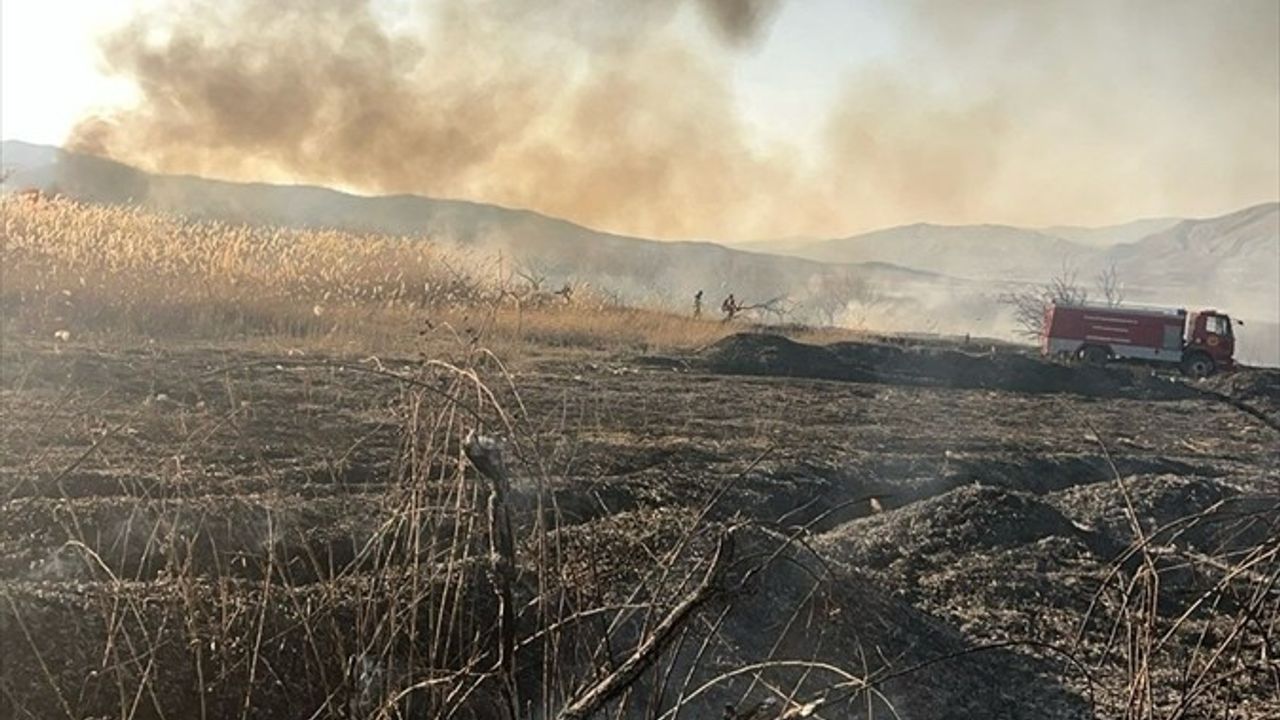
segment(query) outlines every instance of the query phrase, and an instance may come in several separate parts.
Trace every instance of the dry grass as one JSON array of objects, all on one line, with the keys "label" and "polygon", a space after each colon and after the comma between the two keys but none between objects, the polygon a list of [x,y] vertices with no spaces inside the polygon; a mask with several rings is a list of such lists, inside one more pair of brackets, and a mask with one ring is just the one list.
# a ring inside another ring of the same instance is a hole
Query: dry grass
[{"label": "dry grass", "polygon": [[740,329],[741,325],[621,305],[591,287],[578,287],[570,301],[523,281],[507,259],[434,243],[427,239],[237,225],[188,219],[130,208],[79,204],[65,199],[8,197],[0,201],[4,223],[0,300],[6,331],[46,338],[104,334],[173,339],[285,338],[298,343],[357,346],[362,351],[417,349],[419,325],[466,338],[483,337],[487,346],[501,350],[512,344],[611,349],[647,349],[701,346]]}]

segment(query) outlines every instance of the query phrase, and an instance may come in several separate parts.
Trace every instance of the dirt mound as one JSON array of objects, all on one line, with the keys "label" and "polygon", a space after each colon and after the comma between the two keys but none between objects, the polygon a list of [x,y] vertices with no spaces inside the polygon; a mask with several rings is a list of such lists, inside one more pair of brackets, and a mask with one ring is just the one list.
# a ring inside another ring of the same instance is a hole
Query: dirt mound
[{"label": "dirt mound", "polygon": [[71,580],[93,578],[100,569],[135,580],[151,580],[179,570],[200,577],[225,576],[256,579],[265,571],[264,554],[273,555],[272,571],[299,585],[342,572],[379,527],[381,498],[356,496],[311,499],[263,496],[152,500],[109,496],[62,500],[20,497],[0,506],[0,569],[6,576],[43,580]]},{"label": "dirt mound", "polygon": [[844,380],[859,382],[873,382],[877,380],[874,374],[856,368],[828,348],[800,343],[778,335],[749,333],[740,333],[721,339],[702,352],[701,359],[710,370],[726,374],[740,374]]},{"label": "dirt mound", "polygon": [[[1034,496],[987,486],[969,485],[912,505],[847,523],[816,538],[815,549],[839,565],[858,569],[876,585],[915,608],[959,630],[970,640],[997,642],[1018,638],[1042,638],[1049,641],[1070,635],[1074,616],[1089,604],[1090,590],[1071,578],[1075,569],[1096,564],[1108,548],[1101,548],[1058,510]],[[1070,669],[1059,666],[1057,696],[1039,684],[1046,693],[1044,707],[1013,712],[1006,717],[1052,717],[1089,716],[1078,701],[1085,692]],[[994,704],[966,716],[987,717]],[[1067,688],[1075,689],[1076,704],[1068,699]],[[1058,658],[1039,658],[1040,663],[1059,662]]]},{"label": "dirt mound", "polygon": [[702,351],[697,360],[705,369],[719,373],[831,379],[847,381],[1013,391],[1028,393],[1068,393],[1105,397],[1134,397],[1146,399],[1183,399],[1196,397],[1200,393],[1182,383],[1156,377],[1150,373],[1125,367],[1079,367],[1062,365],[1021,354],[1007,352],[977,354],[935,347],[907,347],[884,344],[845,342],[822,346],[799,343],[776,335],[744,333],[725,338]]},{"label": "dirt mound", "polygon": [[[803,552],[785,562],[774,563],[737,602],[733,612],[727,615],[707,652],[727,669],[741,666],[747,658],[774,657],[781,659],[833,658],[832,666],[771,668],[766,676],[769,686],[793,689],[798,700],[821,696],[832,685],[846,679],[829,671],[835,665],[851,672],[869,672],[872,678],[902,673],[878,686],[875,697],[823,707],[823,717],[872,718],[1090,718],[1085,697],[1061,677],[1072,673],[1059,659],[1033,657],[1000,649],[974,653],[974,643],[953,625],[904,601],[895,587],[853,565],[824,554],[820,564]],[[773,695],[761,683],[745,677],[719,686],[717,696],[742,711]],[[696,717],[719,717],[723,702],[694,707]]]},{"label": "dirt mound", "polygon": [[[1280,496],[1245,493],[1223,482],[1213,479],[1172,475],[1130,477],[1126,479],[1126,487],[1135,512],[1145,534],[1155,543],[1174,543],[1209,553],[1228,552],[1236,548],[1251,547],[1263,541],[1280,521]],[[1105,535],[1114,542],[1124,545],[1136,542],[1123,495],[1117,483],[1109,482],[1068,489],[1047,497],[1051,503],[1083,524]]]},{"label": "dirt mound", "polygon": [[1062,454],[1026,453],[1000,456],[985,454],[972,459],[960,453],[953,456],[953,471],[941,480],[953,486],[971,483],[978,483],[1041,495],[1077,486],[1111,482],[1115,470],[1125,476],[1171,474],[1190,476],[1211,475],[1217,472],[1210,467],[1204,467],[1162,456],[1132,456],[1109,459],[1100,453]]},{"label": "dirt mound", "polygon": [[[350,637],[368,629],[375,620],[407,609],[394,584],[367,577],[340,579],[330,584],[263,590],[261,584],[228,580],[192,583],[184,581],[141,582],[125,581],[64,583],[9,581],[2,588],[6,602],[0,605],[0,626],[5,628],[6,665],[0,680],[0,710],[13,709],[12,717],[242,717],[265,718],[318,717],[375,717],[374,708],[359,709],[356,701],[373,673],[353,673]],[[135,714],[120,711],[122,696],[111,671],[101,669],[104,663],[121,665],[146,677],[147,698]],[[490,611],[492,594],[470,584],[475,591],[472,608],[480,618]],[[465,617],[454,640],[475,637],[488,630]],[[426,606],[411,606],[423,627],[435,620]],[[135,648],[145,648],[147,659],[139,664]],[[280,678],[311,678],[312,682],[285,682]],[[259,634],[271,642],[245,642]],[[269,667],[269,680],[254,671]],[[476,712],[472,717],[495,717]]]},{"label": "dirt mound", "polygon": [[1274,423],[1280,423],[1280,370],[1246,368],[1235,372],[1214,376],[1202,382],[1207,390],[1221,394],[1231,401],[1247,405],[1267,416]]},{"label": "dirt mound", "polygon": [[864,566],[887,568],[901,561],[908,561],[918,568],[920,559],[945,561],[947,556],[962,550],[969,552],[1030,544],[1048,536],[1077,537],[1081,533],[1066,516],[1051,505],[1031,495],[983,485],[968,485],[889,513],[868,517],[845,525],[827,534],[825,541],[835,552]]},{"label": "dirt mound", "polygon": [[[845,524],[816,538],[817,551],[861,572],[880,588],[958,629],[969,639],[993,642],[1031,638],[1059,644],[1072,637],[1071,651],[1083,662],[1101,667],[1114,660],[1114,628],[1126,620],[1128,609],[1112,570],[1133,541],[1124,512],[1126,503],[1115,483],[1102,483],[1041,497],[984,486],[966,486],[915,504]],[[1260,546],[1280,521],[1276,498],[1247,497],[1228,484],[1208,478],[1134,477],[1128,484],[1130,497],[1146,529],[1164,526],[1166,530],[1148,535],[1160,574],[1160,622],[1170,622],[1165,653],[1151,666],[1159,703],[1175,703],[1186,657],[1199,652],[1205,637],[1229,631],[1230,619],[1208,614],[1180,626],[1175,623],[1204,592],[1205,582],[1224,582],[1231,565],[1211,559],[1238,557],[1234,549]],[[1270,717],[1276,706],[1254,690],[1267,679],[1245,679],[1232,700],[1204,698],[1187,716],[1198,716],[1209,708],[1236,708],[1242,717]],[[1106,706],[1124,702],[1130,686],[1122,672],[1101,677],[1094,689]],[[1197,524],[1175,524],[1178,518],[1200,516]],[[1065,672],[1059,676],[1069,688],[1074,677]],[[1016,717],[1049,716],[1036,712]]]},{"label": "dirt mound", "polygon": [[1280,408],[1280,370],[1274,369],[1244,368],[1237,371],[1215,376],[1204,382],[1212,388],[1226,393],[1241,400],[1270,403]]}]

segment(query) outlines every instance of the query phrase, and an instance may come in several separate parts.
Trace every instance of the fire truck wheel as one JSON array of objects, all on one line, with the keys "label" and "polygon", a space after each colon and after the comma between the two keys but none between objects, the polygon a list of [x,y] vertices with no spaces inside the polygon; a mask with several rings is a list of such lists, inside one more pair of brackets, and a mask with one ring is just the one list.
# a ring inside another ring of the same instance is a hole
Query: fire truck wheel
[{"label": "fire truck wheel", "polygon": [[1215,364],[1212,358],[1206,354],[1202,353],[1194,353],[1183,359],[1183,370],[1186,375],[1195,378],[1202,378],[1211,375],[1215,370]]},{"label": "fire truck wheel", "polygon": [[1085,364],[1092,365],[1101,365],[1106,362],[1108,355],[1107,351],[1103,348],[1098,346],[1090,345],[1081,349],[1080,354],[1080,358]]}]

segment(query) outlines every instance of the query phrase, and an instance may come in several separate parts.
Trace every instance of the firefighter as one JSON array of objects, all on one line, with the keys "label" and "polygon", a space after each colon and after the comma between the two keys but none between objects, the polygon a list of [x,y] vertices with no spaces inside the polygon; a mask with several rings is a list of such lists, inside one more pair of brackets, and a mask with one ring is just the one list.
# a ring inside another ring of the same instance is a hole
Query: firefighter
[{"label": "firefighter", "polygon": [[701,317],[702,312],[703,292],[701,289],[694,295],[694,307],[693,316],[697,318]]},{"label": "firefighter", "polygon": [[739,311],[741,309],[736,300],[734,295],[731,292],[723,302],[721,308],[722,311],[725,315],[725,322],[732,320]]}]

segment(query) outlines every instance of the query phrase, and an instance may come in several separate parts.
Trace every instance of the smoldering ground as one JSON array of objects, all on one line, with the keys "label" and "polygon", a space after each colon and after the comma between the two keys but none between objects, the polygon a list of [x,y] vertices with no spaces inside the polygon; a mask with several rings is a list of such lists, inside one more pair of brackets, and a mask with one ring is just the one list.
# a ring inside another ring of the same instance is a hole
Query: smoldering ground
[{"label": "smoldering ground", "polygon": [[227,3],[179,2],[140,14],[101,42],[105,69],[136,81],[142,99],[136,106],[83,120],[69,144],[158,170],[245,179],[292,179],[381,193],[409,192],[526,207],[607,230],[662,237],[736,237],[842,233],[903,222],[1102,223],[1145,215],[1212,214],[1280,195],[1280,149],[1273,129],[1280,123],[1280,6],[1268,1],[1221,4],[1182,2],[916,3],[879,8],[896,17],[898,59],[855,71],[829,108],[820,138],[760,138],[753,132],[732,86],[732,63],[764,42],[784,4],[769,0],[666,0],[659,2],[552,0],[540,3],[233,0]]}]

